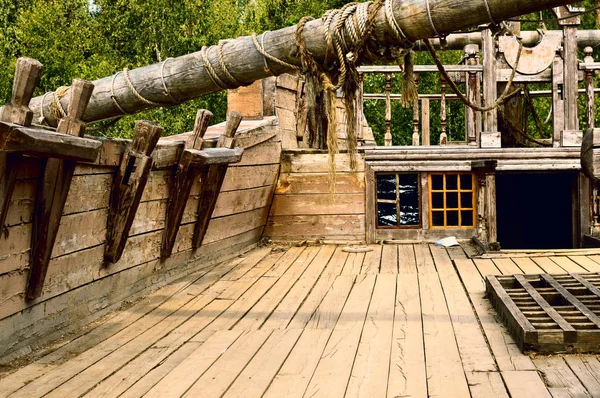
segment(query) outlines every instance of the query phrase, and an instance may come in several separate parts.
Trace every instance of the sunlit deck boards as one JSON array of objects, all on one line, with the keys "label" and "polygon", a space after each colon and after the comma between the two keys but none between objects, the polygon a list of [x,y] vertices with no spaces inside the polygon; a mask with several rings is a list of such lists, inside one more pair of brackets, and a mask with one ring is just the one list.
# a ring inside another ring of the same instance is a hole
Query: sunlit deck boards
[{"label": "sunlit deck boards", "polygon": [[375,246],[369,253],[345,253],[342,246],[329,245],[309,247],[262,247],[212,269],[194,274],[157,292],[90,329],[41,358],[0,379],[0,396],[18,397],[113,397],[220,397],[454,397],[505,397],[600,396],[600,362],[596,356],[530,357],[521,354],[484,297],[483,275],[517,273],[598,272],[600,265],[596,256],[578,256],[484,259],[470,260],[461,249],[447,249],[426,245],[397,245]]}]

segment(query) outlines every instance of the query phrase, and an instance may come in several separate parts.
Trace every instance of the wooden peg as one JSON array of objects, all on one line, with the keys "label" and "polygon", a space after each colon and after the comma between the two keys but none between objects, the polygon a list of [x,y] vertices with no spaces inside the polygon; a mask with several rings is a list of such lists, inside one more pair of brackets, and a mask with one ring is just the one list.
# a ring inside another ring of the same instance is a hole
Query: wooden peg
[{"label": "wooden peg", "polygon": [[209,124],[213,117],[213,114],[209,111],[204,109],[200,109],[197,113],[194,128],[192,134],[187,140],[185,145],[185,149],[194,149],[199,150],[203,149],[204,145],[204,140],[203,138],[205,134]]},{"label": "wooden peg", "polygon": [[34,59],[22,57],[17,60],[13,86],[11,103],[0,108],[0,121],[25,126],[30,126],[32,122],[33,113],[29,108],[29,103],[33,96],[34,91],[40,79],[43,66],[40,62]]},{"label": "wooden peg", "polygon": [[180,159],[177,169],[174,181],[169,197],[169,202],[166,214],[165,227],[161,244],[161,260],[165,260],[171,255],[184,212],[190,193],[193,183],[207,173],[207,168],[198,168],[191,166],[199,155],[191,151],[202,149],[204,142],[203,138],[213,115],[210,111],[201,109],[197,113],[195,124],[192,136],[186,141],[185,148]]},{"label": "wooden peg", "polygon": [[[192,241],[192,249],[198,249],[201,245],[207,230],[209,222],[211,218],[228,168],[228,164],[217,164],[209,167],[206,177],[203,181],[198,210],[198,218],[195,225]],[[218,139],[217,148],[233,148],[234,142],[234,137],[242,120],[242,114],[231,110],[228,115],[224,134]]]},{"label": "wooden peg", "polygon": [[135,135],[130,147],[123,155],[113,186],[110,200],[106,244],[104,256],[105,262],[116,263],[122,256],[134,218],[150,173],[153,162],[151,155],[163,131],[162,127],[152,122],[143,120],[136,122]]},{"label": "wooden peg", "polygon": [[[48,158],[43,166],[43,172],[36,196],[36,204],[33,216],[32,247],[31,256],[31,267],[29,280],[27,288],[27,299],[33,299],[39,297],[42,291],[47,270],[60,223],[75,167],[77,161],[54,158]],[[85,124],[79,119],[83,114],[88,103],[94,86],[91,82],[75,78],[72,83],[72,91],[67,117],[61,119],[58,125],[57,132],[71,136],[82,137],[85,131]]]},{"label": "wooden peg", "polygon": [[[16,125],[25,126],[30,126],[33,118],[33,113],[29,108],[29,103],[40,78],[43,67],[41,63],[31,58],[19,58],[17,61],[12,93],[11,103],[0,107],[0,143],[4,144],[7,138]],[[0,229],[4,226],[16,179],[17,169],[16,165],[21,161],[21,153],[8,153],[3,150],[0,154]]]}]

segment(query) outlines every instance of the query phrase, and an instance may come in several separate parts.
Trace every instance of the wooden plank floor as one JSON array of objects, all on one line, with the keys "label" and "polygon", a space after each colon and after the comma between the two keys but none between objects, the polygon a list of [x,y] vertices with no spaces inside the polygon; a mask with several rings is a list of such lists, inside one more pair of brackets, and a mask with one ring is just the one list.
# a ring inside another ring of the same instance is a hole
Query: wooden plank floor
[{"label": "wooden plank floor", "polygon": [[372,246],[369,253],[345,253],[342,246],[282,247],[263,247],[172,284],[86,330],[28,364],[0,374],[0,397],[311,397],[555,397],[600,397],[600,358],[596,356],[575,356],[529,357],[520,353],[484,296],[483,276],[490,274],[589,272],[600,272],[600,256],[524,257],[470,260],[460,248],[446,249],[425,244]]}]

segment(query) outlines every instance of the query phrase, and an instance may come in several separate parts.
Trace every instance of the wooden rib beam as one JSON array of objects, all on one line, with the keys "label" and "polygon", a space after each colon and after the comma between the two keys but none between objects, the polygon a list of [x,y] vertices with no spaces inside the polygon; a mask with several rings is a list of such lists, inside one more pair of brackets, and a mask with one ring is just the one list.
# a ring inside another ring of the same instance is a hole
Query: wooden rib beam
[{"label": "wooden rib beam", "polygon": [[104,258],[106,262],[113,263],[118,262],[123,253],[135,215],[137,210],[153,164],[152,153],[163,131],[162,127],[150,121],[141,120],[136,122],[134,138],[129,149],[124,153],[112,187],[107,228],[107,234]]},{"label": "wooden rib beam", "polygon": [[199,169],[192,166],[194,159],[197,155],[193,151],[202,149],[205,142],[203,138],[213,115],[210,111],[201,109],[197,113],[193,132],[186,142],[184,149],[178,164],[174,182],[169,197],[169,202],[166,214],[165,227],[161,243],[161,260],[167,259],[171,254],[184,212],[191,190],[193,183],[200,178],[204,181],[206,177],[206,172],[203,173],[203,169]]},{"label": "wooden rib beam", "polygon": [[[32,246],[31,253],[31,267],[27,290],[27,299],[34,299],[41,295],[48,266],[57,234],[74,170],[76,165],[76,161],[48,158],[43,166],[42,178],[38,186],[36,201],[33,217]],[[61,119],[57,128],[57,133],[77,137],[83,137],[85,130],[85,123],[80,120],[90,99],[94,86],[91,82],[80,79],[74,79],[72,83],[72,94],[69,104],[67,116]]]},{"label": "wooden rib beam", "polygon": [[[584,304],[576,297],[572,294],[563,286],[551,276],[548,274],[542,274],[541,276],[548,284],[554,288],[572,305],[589,319],[593,323],[600,328],[600,318],[596,315]],[[577,275],[571,275],[586,287],[590,285],[595,289],[590,289],[595,295],[598,289],[596,288],[587,281]]]},{"label": "wooden rib beam", "polygon": [[[19,58],[17,61],[12,93],[11,103],[0,107],[0,143],[4,144],[5,140],[13,129],[19,126],[30,126],[33,118],[33,113],[29,108],[29,104],[40,78],[43,67],[41,63],[36,60],[29,58]],[[16,179],[17,168],[16,164],[21,160],[21,153],[8,153],[3,150],[0,154],[0,229],[4,226]]]},{"label": "wooden rib beam", "polygon": [[[219,195],[228,168],[228,164],[216,164],[209,167],[205,182],[203,182],[198,209],[198,218],[195,225],[192,241],[192,247],[194,250],[199,248],[203,241]],[[228,115],[224,134],[218,139],[217,148],[232,148],[234,144],[234,137],[242,120],[242,114],[231,110]]]}]

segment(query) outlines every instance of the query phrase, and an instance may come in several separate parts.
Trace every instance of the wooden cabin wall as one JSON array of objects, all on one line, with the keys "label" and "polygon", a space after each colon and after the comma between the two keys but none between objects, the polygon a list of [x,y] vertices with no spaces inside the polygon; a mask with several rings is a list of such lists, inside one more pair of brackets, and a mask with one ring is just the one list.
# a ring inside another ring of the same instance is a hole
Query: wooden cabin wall
[{"label": "wooden cabin wall", "polygon": [[165,162],[164,154],[170,159],[178,158],[173,145],[156,149],[157,169],[152,171],[134,221],[123,257],[118,263],[105,265],[103,259],[109,198],[115,167],[78,165],[68,197],[41,298],[27,302],[24,297],[28,277],[32,216],[36,188],[41,162],[29,157],[19,168],[19,175],[7,220],[8,226],[0,240],[0,358],[12,352],[18,355],[26,353],[31,347],[60,336],[51,334],[76,330],[114,309],[178,278],[244,252],[260,241],[267,218],[279,170],[281,143],[276,134],[274,122],[263,122],[259,132],[269,140],[245,149],[241,163],[230,166],[202,247],[195,254],[190,251],[200,184],[196,182],[187,206],[172,256],[165,263],[158,262],[170,185],[174,174],[175,161]]},{"label": "wooden cabin wall", "polygon": [[358,155],[358,168],[351,171],[349,155],[343,153],[336,155],[336,175],[335,194],[331,196],[328,183],[328,156],[324,151],[298,150],[294,151],[283,151],[281,170],[265,235],[274,240],[365,241],[365,197],[364,160],[361,154]]}]

